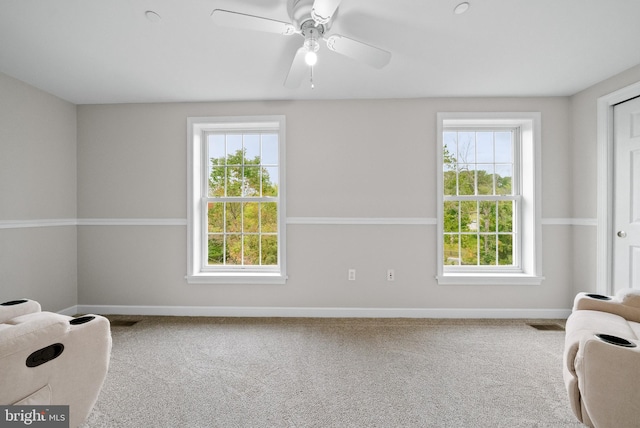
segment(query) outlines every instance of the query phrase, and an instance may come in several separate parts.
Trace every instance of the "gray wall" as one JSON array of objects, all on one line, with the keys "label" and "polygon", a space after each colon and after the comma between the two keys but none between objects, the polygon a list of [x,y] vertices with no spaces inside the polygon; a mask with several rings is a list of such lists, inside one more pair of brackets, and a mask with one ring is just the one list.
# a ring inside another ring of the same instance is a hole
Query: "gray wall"
[{"label": "gray wall", "polygon": [[[407,308],[476,308],[569,309],[575,291],[595,291],[596,228],[592,224],[596,217],[596,172],[597,168],[596,107],[597,98],[640,80],[640,65],[570,97],[515,99],[438,99],[300,102],[258,102],[75,106],[0,73],[0,301],[27,296],[40,301],[46,309],[56,311],[76,305],[120,305]],[[297,218],[388,217],[435,218],[436,113],[440,111],[542,111],[542,151],[543,273],[547,279],[539,286],[438,286],[435,280],[435,225],[288,225],[288,281],[286,285],[188,285],[185,281],[186,226],[180,225],[151,226],[143,224],[156,219],[184,219],[186,215],[186,117],[191,116],[285,114],[287,118],[288,216]],[[397,280],[389,284],[383,277],[387,268],[395,268]],[[346,281],[347,268],[358,269],[356,282]],[[143,223],[137,226],[117,225],[122,220]]]},{"label": "gray wall", "polygon": [[[87,105],[78,107],[78,211],[81,221],[91,223],[93,219],[157,219],[186,218],[186,118],[192,116],[285,114],[287,119],[287,217],[372,218],[402,217],[435,219],[436,215],[436,113],[440,111],[542,111],[543,218],[566,219],[572,216],[572,170],[570,101],[567,97],[518,99],[438,99],[299,102],[259,102],[133,105]],[[561,309],[569,307],[572,296],[572,225],[552,224],[543,227],[545,281],[539,286],[439,286],[436,282],[436,225],[328,225],[292,224],[288,226],[288,281],[286,285],[188,285],[185,280],[186,226],[120,226],[115,224],[80,226],[78,231],[79,303],[85,305],[248,306],[296,307]],[[386,268],[396,269],[396,282],[389,283],[385,279]],[[357,268],[357,282],[347,282],[347,268]]]},{"label": "gray wall", "polygon": [[46,310],[58,311],[77,305],[77,299],[76,208],[76,106],[0,73],[0,302],[25,297],[38,300]]}]

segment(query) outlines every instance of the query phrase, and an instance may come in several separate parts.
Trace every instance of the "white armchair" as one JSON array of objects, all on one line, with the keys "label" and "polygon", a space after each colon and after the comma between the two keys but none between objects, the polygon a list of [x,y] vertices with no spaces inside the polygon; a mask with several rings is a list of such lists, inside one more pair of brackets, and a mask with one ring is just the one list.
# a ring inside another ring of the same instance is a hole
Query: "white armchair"
[{"label": "white armchair", "polygon": [[603,428],[615,428],[638,427],[640,399],[640,290],[627,289],[622,291],[615,296],[604,296],[595,294],[579,293],[574,300],[573,312],[567,320],[564,356],[563,375],[572,409],[578,420],[590,427]]},{"label": "white armchair", "polygon": [[70,427],[76,427],[86,420],[97,399],[107,373],[112,345],[109,320],[96,314],[74,318],[50,312],[42,312],[39,304],[33,300],[23,299],[0,304],[0,389],[0,405],[69,405],[69,417]]}]

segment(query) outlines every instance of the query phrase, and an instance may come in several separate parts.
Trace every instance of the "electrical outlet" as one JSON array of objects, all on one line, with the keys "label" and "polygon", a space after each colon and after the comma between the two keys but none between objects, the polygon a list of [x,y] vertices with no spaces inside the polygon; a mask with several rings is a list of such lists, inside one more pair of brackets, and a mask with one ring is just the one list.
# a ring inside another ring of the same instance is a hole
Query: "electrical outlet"
[{"label": "electrical outlet", "polygon": [[388,269],[387,272],[387,281],[394,281],[395,279],[395,274],[394,269]]},{"label": "electrical outlet", "polygon": [[356,279],[356,270],[354,269],[349,269],[348,272],[348,280],[351,281],[355,281]]}]

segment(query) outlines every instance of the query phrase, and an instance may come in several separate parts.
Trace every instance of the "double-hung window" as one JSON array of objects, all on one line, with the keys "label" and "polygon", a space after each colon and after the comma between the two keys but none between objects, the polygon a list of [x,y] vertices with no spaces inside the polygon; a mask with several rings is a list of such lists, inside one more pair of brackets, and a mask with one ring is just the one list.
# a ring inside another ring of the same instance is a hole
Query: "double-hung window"
[{"label": "double-hung window", "polygon": [[438,117],[439,128],[438,215],[438,282],[444,284],[478,284],[537,283],[541,281],[540,268],[539,175],[537,171],[539,162],[539,113],[440,113]]},{"label": "double-hung window", "polygon": [[195,283],[284,283],[286,279],[285,266],[284,141],[284,116],[270,116],[266,117],[255,117],[189,118],[189,168],[188,261],[189,265],[188,280]]}]

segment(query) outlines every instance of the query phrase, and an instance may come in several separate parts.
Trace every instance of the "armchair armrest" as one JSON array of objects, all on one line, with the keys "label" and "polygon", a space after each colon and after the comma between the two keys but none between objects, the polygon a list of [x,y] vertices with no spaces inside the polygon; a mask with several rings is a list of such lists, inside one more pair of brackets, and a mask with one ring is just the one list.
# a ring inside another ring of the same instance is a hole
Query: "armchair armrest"
[{"label": "armchair armrest", "polygon": [[573,311],[582,310],[591,310],[610,313],[620,316],[629,321],[640,322],[640,290],[632,289],[620,290],[615,296],[605,296],[588,293],[578,293],[574,300]]},{"label": "armchair armrest", "polygon": [[19,299],[5,302],[0,304],[0,323],[3,323],[13,318],[27,314],[41,311],[41,307],[39,303],[33,300],[25,299]]},{"label": "armchair armrest", "polygon": [[640,390],[637,386],[640,381],[640,349],[638,341],[625,341],[630,345],[624,346],[608,343],[594,335],[582,339],[575,362],[578,376],[578,383],[586,412],[593,425],[599,427],[630,427],[630,421],[637,421],[637,404],[640,400]]},{"label": "armchair armrest", "polygon": [[22,316],[13,318],[9,323],[0,324],[0,359],[4,358],[8,356],[28,350],[33,351],[44,347],[50,345],[64,336],[70,329],[67,317],[57,314],[45,312],[34,313],[26,314]]}]

